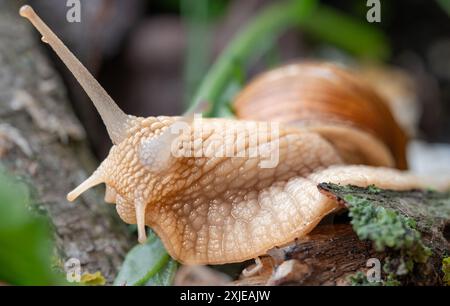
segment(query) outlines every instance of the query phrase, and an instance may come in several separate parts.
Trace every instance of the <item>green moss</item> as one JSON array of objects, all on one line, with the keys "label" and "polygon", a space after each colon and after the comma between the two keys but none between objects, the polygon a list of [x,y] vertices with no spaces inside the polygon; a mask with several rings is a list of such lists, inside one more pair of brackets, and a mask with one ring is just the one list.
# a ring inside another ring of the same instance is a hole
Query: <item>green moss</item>
[{"label": "green moss", "polygon": [[[363,240],[366,239],[373,241],[376,251],[382,251],[388,248],[401,251],[402,254],[406,256],[414,262],[425,263],[431,254],[430,249],[423,244],[420,233],[416,228],[416,224],[414,220],[403,215],[391,209],[380,206],[372,205],[370,201],[364,198],[348,195],[343,198],[349,204],[349,215],[352,219],[351,223],[359,238]],[[409,271],[413,268],[406,269]]]},{"label": "green moss", "polygon": [[444,284],[448,286],[450,286],[450,256],[448,257],[443,258],[442,263],[442,272],[444,273],[443,280]]},{"label": "green moss", "polygon": [[[358,199],[368,201],[371,206],[380,207],[391,210],[411,220],[414,220],[412,227],[419,232],[434,235],[438,232],[442,232],[442,229],[450,218],[450,192],[438,192],[427,190],[414,190],[398,191],[381,189],[372,185],[366,188],[364,188],[348,185],[344,186],[327,183],[319,184],[319,189],[325,192],[345,201],[348,199],[350,203],[344,203],[348,206],[353,205],[353,200]],[[446,241],[445,237],[440,236],[438,240]]]},{"label": "green moss", "polygon": [[368,192],[377,194],[378,193],[382,191],[382,190],[374,185],[369,185],[367,188]]},{"label": "green moss", "polygon": [[383,284],[379,282],[369,282],[364,272],[359,271],[358,272],[354,274],[347,277],[347,279],[348,283],[352,286],[379,286]]},{"label": "green moss", "polygon": [[[431,250],[423,244],[420,233],[416,228],[416,222],[411,218],[407,217],[392,209],[375,205],[367,198],[350,195],[345,195],[344,199],[348,205],[349,210],[349,214],[353,228],[361,240],[367,239],[372,241],[376,250],[380,252],[389,249],[398,251],[398,256],[394,258],[386,257],[383,269],[385,276],[380,284],[384,286],[398,286],[402,283],[396,278],[404,276],[413,271],[415,263],[426,263],[431,254]],[[359,274],[349,282],[353,284],[366,285]],[[378,188],[372,186],[367,189],[370,194],[382,192]]]},{"label": "green moss", "polygon": [[401,284],[401,282],[397,280],[396,275],[391,273],[392,274],[388,274],[385,281],[383,281],[383,286],[400,286]]},{"label": "green moss", "polygon": [[371,282],[369,281],[364,273],[360,271],[359,271],[354,274],[347,277],[347,282],[348,280],[349,285],[354,286],[399,286],[402,284],[396,279],[396,275],[392,273],[388,274],[385,280],[382,280],[378,282]]},{"label": "green moss", "polygon": [[[375,250],[383,253],[383,285],[390,285],[422,283],[427,283],[427,275],[435,275],[442,268],[434,266],[434,261],[429,260],[431,256],[438,258],[448,257],[447,239],[443,234],[450,218],[450,192],[440,192],[416,189],[400,191],[382,189],[372,186],[366,188],[349,185],[344,186],[330,183],[321,183],[318,187],[320,191],[342,203],[349,209],[349,214],[353,228],[360,239],[372,241]],[[443,282],[448,283],[450,276],[450,259],[442,262]],[[357,276],[352,283],[364,283]],[[435,284],[431,280],[429,284]]]}]

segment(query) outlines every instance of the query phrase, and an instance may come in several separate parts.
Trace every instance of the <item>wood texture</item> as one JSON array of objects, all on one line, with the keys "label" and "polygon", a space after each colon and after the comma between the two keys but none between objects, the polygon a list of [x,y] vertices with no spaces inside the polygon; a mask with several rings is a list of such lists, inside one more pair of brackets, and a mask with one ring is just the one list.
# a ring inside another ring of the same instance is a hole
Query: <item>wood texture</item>
[{"label": "wood texture", "polygon": [[35,188],[36,197],[41,207],[50,217],[54,225],[58,252],[63,262],[69,258],[76,258],[80,260],[83,273],[101,271],[108,281],[112,281],[125,254],[134,240],[129,236],[126,225],[118,221],[114,208],[105,204],[99,192],[91,191],[74,204],[66,201],[66,193],[79,183],[90,173],[97,163],[91,154],[85,140],[86,134],[74,115],[67,98],[65,87],[47,59],[42,44],[27,22],[18,16],[18,4],[15,0],[0,1],[0,161],[1,165],[14,174],[22,177]]},{"label": "wood texture", "polygon": [[[263,266],[252,276],[243,277],[234,284],[242,285],[350,285],[349,276],[354,276],[358,272],[365,272],[373,266],[367,267],[368,260],[374,258],[380,261],[382,269],[382,278],[386,285],[387,275],[383,265],[389,261],[388,266],[396,270],[395,280],[404,285],[443,285],[442,259],[449,255],[450,194],[428,190],[411,190],[401,191],[385,190],[372,187],[365,188],[322,183],[318,187],[321,192],[344,206],[353,205],[345,200],[348,196],[366,200],[372,206],[390,210],[414,221],[414,226],[420,234],[421,243],[432,251],[425,262],[415,262],[412,270],[408,272],[397,272],[402,260],[408,260],[407,250],[385,247],[383,251],[377,250],[372,240],[362,240],[358,237],[349,221],[348,217],[342,218],[346,214],[340,214],[323,222],[304,238],[298,239],[291,244],[281,248],[274,249],[269,253],[270,257],[266,257],[262,259]],[[377,230],[375,226],[384,226],[385,235],[395,235],[386,228],[390,224],[380,225],[373,223],[372,230]],[[257,266],[253,265],[246,270],[252,270]],[[411,245],[412,252],[418,249]],[[367,215],[367,223],[372,218]],[[371,222],[378,222],[376,218]],[[398,239],[405,238],[401,235]],[[325,224],[332,222],[336,224]]]},{"label": "wood texture", "polygon": [[[265,261],[265,269],[256,275],[248,278],[243,278],[235,283],[238,285],[263,285],[267,284],[274,285],[343,285],[347,284],[346,278],[357,271],[366,269],[366,263],[369,258],[375,257],[381,260],[385,257],[376,253],[369,241],[360,241],[352,229],[350,225],[342,224],[337,225],[327,225],[319,226],[312,232],[304,238],[296,240],[294,243],[286,247],[275,250],[272,256],[278,257],[279,263],[277,264],[273,263],[275,267],[272,272],[269,261]],[[277,271],[285,268],[286,271],[281,273]]]}]

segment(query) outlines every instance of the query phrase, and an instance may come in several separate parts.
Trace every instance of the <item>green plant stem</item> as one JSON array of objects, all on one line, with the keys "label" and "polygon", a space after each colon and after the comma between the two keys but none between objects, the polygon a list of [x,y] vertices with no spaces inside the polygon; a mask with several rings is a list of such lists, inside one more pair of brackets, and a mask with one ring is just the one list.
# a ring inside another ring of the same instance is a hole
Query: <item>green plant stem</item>
[{"label": "green plant stem", "polygon": [[186,106],[189,103],[198,85],[201,81],[203,76],[208,69],[208,60],[211,54],[211,31],[208,18],[208,8],[209,0],[193,0],[191,1],[180,1],[181,10],[184,18],[187,30],[187,39],[186,54],[184,72],[184,99]]},{"label": "green plant stem", "polygon": [[205,76],[190,104],[188,111],[194,111],[200,103],[204,101],[208,102],[211,107],[208,112],[208,116],[217,116],[223,106],[224,101],[220,98],[233,78],[235,66],[247,62],[252,54],[268,41],[273,41],[277,36],[288,28],[295,26],[301,26],[305,31],[309,31],[318,38],[335,44],[358,55],[373,58],[386,58],[389,53],[389,48],[382,34],[368,25],[364,25],[332,9],[322,5],[318,5],[316,0],[294,0],[275,4],[267,8],[258,15],[243,29],[232,40]]},{"label": "green plant stem", "polygon": [[193,109],[203,101],[207,101],[212,104],[211,115],[218,112],[218,106],[216,102],[232,77],[235,63],[245,61],[247,58],[262,41],[272,39],[285,29],[296,22],[310,11],[316,2],[312,0],[305,0],[303,1],[293,1],[285,3],[273,5],[265,10],[253,20],[232,40],[228,46],[222,53],[206,75],[191,103],[189,110]]},{"label": "green plant stem", "polygon": [[364,21],[360,22],[337,10],[327,6],[321,6],[301,22],[301,26],[304,31],[319,40],[327,42],[346,50],[355,55],[368,59],[384,59],[388,58],[390,51],[383,34],[367,22]]}]

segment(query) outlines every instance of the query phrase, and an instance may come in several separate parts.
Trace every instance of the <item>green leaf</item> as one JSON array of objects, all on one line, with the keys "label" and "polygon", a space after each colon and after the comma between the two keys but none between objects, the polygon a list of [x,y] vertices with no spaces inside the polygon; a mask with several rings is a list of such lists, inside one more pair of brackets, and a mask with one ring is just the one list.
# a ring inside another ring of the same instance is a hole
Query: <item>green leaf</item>
[{"label": "green leaf", "polygon": [[178,267],[178,263],[174,260],[170,258],[166,265],[156,274],[151,278],[147,281],[146,286],[167,286],[172,285],[175,277],[176,272]]},{"label": "green leaf", "polygon": [[149,284],[150,285],[169,285],[173,280],[173,276],[176,270],[176,264],[170,257],[166,251],[160,239],[150,230],[147,241],[143,244],[135,246],[127,255],[120,271],[114,282],[115,285],[126,285],[137,286]]},{"label": "green leaf", "polygon": [[15,285],[52,285],[62,283],[62,278],[52,270],[53,246],[52,235],[48,221],[44,216],[39,216],[31,210],[32,206],[32,199],[27,185],[7,175],[4,170],[0,168],[0,282]]}]

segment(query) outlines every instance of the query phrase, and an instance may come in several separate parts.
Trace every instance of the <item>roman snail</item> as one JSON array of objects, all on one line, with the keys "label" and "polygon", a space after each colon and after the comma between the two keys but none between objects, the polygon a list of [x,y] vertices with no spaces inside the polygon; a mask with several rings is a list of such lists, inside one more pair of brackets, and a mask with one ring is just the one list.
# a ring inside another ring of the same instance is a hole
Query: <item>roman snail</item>
[{"label": "roman snail", "polygon": [[[374,184],[384,188],[401,189],[430,185],[430,181],[393,168],[406,169],[405,151],[406,137],[381,98],[366,84],[346,70],[330,64],[304,63],[286,66],[266,73],[249,84],[236,98],[235,105],[238,119],[200,118],[190,115],[179,117],[137,117],[124,114],[94,78],[28,5],[20,9],[20,14],[30,20],[74,75],[92,100],[101,116],[113,144],[108,156],[90,177],[68,194],[67,199],[73,201],[86,190],[101,183],[106,183],[105,201],[115,203],[118,214],[125,222],[138,225],[139,242],[145,241],[145,225],[150,226],[160,237],[171,256],[184,264],[218,264],[243,261],[265,254],[269,249],[289,242],[311,231],[323,217],[338,209],[338,205],[318,192],[317,184],[323,182],[350,183],[363,186]],[[175,136],[173,129],[184,132]]]}]

